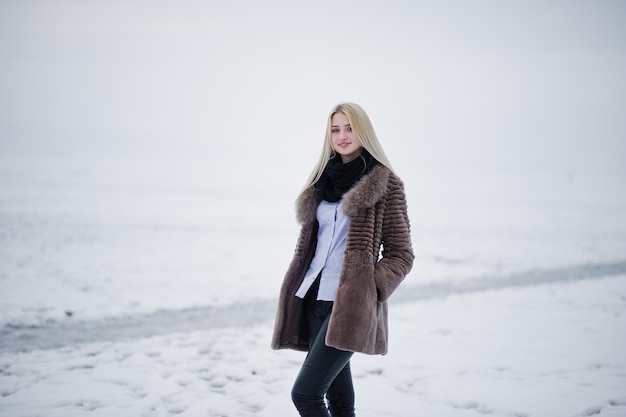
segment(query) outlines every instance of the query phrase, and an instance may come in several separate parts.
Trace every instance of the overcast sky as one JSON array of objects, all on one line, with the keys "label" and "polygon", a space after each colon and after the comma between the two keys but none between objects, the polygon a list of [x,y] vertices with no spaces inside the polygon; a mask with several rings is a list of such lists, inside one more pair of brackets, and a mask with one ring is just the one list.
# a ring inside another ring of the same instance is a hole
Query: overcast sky
[{"label": "overcast sky", "polygon": [[568,171],[624,169],[626,157],[626,1],[286,1],[113,1],[105,0],[37,1],[1,0],[0,9],[0,152],[5,155],[42,154],[48,155],[131,154],[143,157],[164,156],[234,163],[244,157],[250,169],[259,170],[278,162],[306,177],[320,150],[328,110],[339,101],[354,101],[365,107],[392,162],[401,170],[440,168],[488,169],[506,167]]}]

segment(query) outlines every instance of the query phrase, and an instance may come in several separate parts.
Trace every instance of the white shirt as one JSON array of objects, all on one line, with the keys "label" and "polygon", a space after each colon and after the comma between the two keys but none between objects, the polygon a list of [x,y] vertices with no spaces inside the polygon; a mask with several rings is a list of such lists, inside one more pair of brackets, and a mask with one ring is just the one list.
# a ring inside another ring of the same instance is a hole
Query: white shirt
[{"label": "white shirt", "polygon": [[339,278],[342,270],[346,247],[348,228],[350,220],[349,216],[344,213],[340,202],[329,202],[322,200],[316,209],[316,216],[319,226],[317,237],[317,245],[314,257],[301,285],[296,293],[296,297],[303,298],[321,271],[321,277],[317,300],[334,301],[339,285]]}]

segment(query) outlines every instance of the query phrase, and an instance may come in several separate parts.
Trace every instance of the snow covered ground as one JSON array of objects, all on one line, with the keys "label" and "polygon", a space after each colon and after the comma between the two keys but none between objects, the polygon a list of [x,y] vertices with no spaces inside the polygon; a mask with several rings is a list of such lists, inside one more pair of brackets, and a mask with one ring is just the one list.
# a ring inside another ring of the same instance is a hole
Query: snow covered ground
[{"label": "snow covered ground", "polygon": [[[304,354],[269,349],[276,295],[297,234],[292,208],[299,179],[273,194],[249,184],[221,181],[219,187],[201,174],[203,167],[188,164],[164,171],[161,162],[1,158],[0,183],[0,415],[5,416],[285,416],[296,415],[288,394]],[[390,352],[386,357],[355,355],[353,365],[359,417],[434,415],[444,417],[488,415],[513,417],[626,416],[626,220],[626,200],[619,177],[555,175],[538,177],[513,173],[440,175],[407,171],[405,177],[417,257],[413,271],[392,299]]]},{"label": "snow covered ground", "polygon": [[626,416],[626,157],[624,111],[626,107],[626,3],[611,1],[488,1],[294,1],[35,0],[0,1],[0,417],[155,416],[286,417],[296,415],[288,394],[304,354],[269,349],[277,292],[298,234],[292,202],[318,155],[327,110],[340,101],[355,101],[367,109],[384,148],[406,185],[416,258],[413,271],[390,301],[390,351],[386,357],[355,355],[353,362],[359,417],[467,416],[538,417]]}]

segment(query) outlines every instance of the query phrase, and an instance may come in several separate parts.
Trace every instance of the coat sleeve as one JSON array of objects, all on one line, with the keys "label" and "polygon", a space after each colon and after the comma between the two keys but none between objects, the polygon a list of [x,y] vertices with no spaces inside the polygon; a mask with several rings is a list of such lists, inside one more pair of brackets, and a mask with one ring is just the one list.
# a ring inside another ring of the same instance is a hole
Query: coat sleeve
[{"label": "coat sleeve", "polygon": [[385,302],[399,285],[412,268],[414,257],[411,241],[410,226],[407,210],[407,206],[403,183],[399,178],[391,176],[382,226],[382,258],[375,264],[375,279],[379,302]]}]

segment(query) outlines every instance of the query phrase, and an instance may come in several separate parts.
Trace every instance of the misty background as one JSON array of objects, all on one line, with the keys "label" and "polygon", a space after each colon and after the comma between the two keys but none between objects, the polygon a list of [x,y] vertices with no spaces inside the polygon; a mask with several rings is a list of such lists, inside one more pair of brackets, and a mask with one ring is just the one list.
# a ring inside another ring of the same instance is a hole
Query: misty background
[{"label": "misty background", "polygon": [[535,1],[513,2],[483,1],[322,1],[318,2],[266,1],[1,1],[0,8],[0,152],[3,157],[39,157],[68,159],[78,164],[91,158],[125,161],[163,161],[161,169],[181,178],[203,176],[221,184],[245,183],[259,187],[273,186],[300,187],[319,155],[328,112],[337,102],[352,101],[364,106],[396,170],[406,180],[438,172],[550,172],[572,179],[594,173],[625,173],[626,43],[626,3],[619,1]]},{"label": "misty background", "polygon": [[394,300],[394,354],[355,366],[365,414],[380,416],[424,409],[420,414],[454,416],[473,411],[504,415],[623,415],[626,220],[626,2],[620,0],[524,1],[426,1],[0,0],[0,393],[0,414],[76,416],[90,409],[109,415],[207,415],[286,415],[292,408],[287,394],[297,368],[286,352],[271,352],[269,344],[278,291],[298,237],[293,203],[320,154],[329,110],[340,101],[358,102],[367,111],[386,153],[405,184],[415,257],[414,266]]}]

